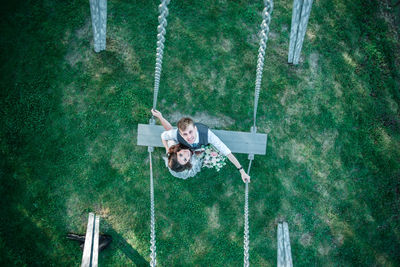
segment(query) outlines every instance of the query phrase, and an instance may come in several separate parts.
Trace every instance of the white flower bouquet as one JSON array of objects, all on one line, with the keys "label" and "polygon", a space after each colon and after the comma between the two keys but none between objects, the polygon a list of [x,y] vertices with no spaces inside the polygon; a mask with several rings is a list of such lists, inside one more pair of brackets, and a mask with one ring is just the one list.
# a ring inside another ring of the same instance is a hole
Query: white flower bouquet
[{"label": "white flower bouquet", "polygon": [[226,165],[226,157],[220,154],[217,149],[215,149],[212,145],[202,146],[203,154],[202,152],[203,166],[201,167],[214,168],[219,172],[221,168]]}]

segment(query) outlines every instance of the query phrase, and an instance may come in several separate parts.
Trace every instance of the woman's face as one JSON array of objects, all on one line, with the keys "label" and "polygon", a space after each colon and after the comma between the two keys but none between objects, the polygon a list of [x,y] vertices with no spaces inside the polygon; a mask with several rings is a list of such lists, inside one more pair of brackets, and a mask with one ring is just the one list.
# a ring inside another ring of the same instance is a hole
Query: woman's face
[{"label": "woman's face", "polygon": [[184,165],[189,162],[191,157],[191,153],[189,149],[183,149],[178,152],[177,153],[177,160],[179,164]]}]

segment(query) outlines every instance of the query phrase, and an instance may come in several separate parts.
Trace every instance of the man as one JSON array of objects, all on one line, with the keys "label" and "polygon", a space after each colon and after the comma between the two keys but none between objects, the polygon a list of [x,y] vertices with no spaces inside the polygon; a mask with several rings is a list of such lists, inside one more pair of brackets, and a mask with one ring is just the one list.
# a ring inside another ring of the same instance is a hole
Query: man
[{"label": "man", "polygon": [[[168,152],[168,141],[171,140],[178,142],[188,147],[192,150],[200,149],[202,145],[206,145],[210,144],[214,146],[220,153],[226,156],[239,171],[241,175],[243,182],[250,182],[250,176],[246,174],[243,168],[236,158],[225,144],[205,125],[200,123],[194,123],[192,119],[188,118],[182,118],[178,123],[178,129],[172,129],[171,125],[162,115],[159,111],[155,110],[151,110],[154,117],[158,118],[165,129],[169,129],[171,130],[164,131],[161,136],[162,142]],[[186,161],[190,160],[187,157]]]}]

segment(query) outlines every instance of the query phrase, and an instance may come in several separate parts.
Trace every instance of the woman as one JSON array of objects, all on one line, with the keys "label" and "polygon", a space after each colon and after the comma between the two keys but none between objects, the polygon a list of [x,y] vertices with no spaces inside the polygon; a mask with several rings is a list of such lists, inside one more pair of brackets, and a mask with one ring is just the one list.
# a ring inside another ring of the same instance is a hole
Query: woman
[{"label": "woman", "polygon": [[168,160],[166,161],[166,165],[172,175],[178,178],[185,179],[190,177],[194,177],[197,173],[201,171],[203,160],[186,147],[180,144],[170,145],[168,152]]},{"label": "woman", "polygon": [[[203,160],[182,144],[178,144],[171,140],[164,144],[168,158],[168,159],[165,158],[166,165],[172,175],[178,178],[185,179],[190,177],[194,177],[197,173],[201,171],[202,164]],[[151,111],[154,117],[158,118],[166,131],[168,131],[173,128],[167,120],[163,118],[162,114],[158,111],[152,109]]]}]

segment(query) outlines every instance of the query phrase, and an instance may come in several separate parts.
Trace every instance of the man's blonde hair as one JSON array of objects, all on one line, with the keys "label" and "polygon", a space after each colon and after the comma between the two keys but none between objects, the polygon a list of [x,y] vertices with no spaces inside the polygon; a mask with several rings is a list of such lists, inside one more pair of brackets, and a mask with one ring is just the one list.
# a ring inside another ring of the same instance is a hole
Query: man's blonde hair
[{"label": "man's blonde hair", "polygon": [[194,127],[194,122],[191,118],[187,117],[183,117],[185,118],[180,119],[178,122],[177,126],[180,131],[185,131],[189,125],[193,125]]}]

